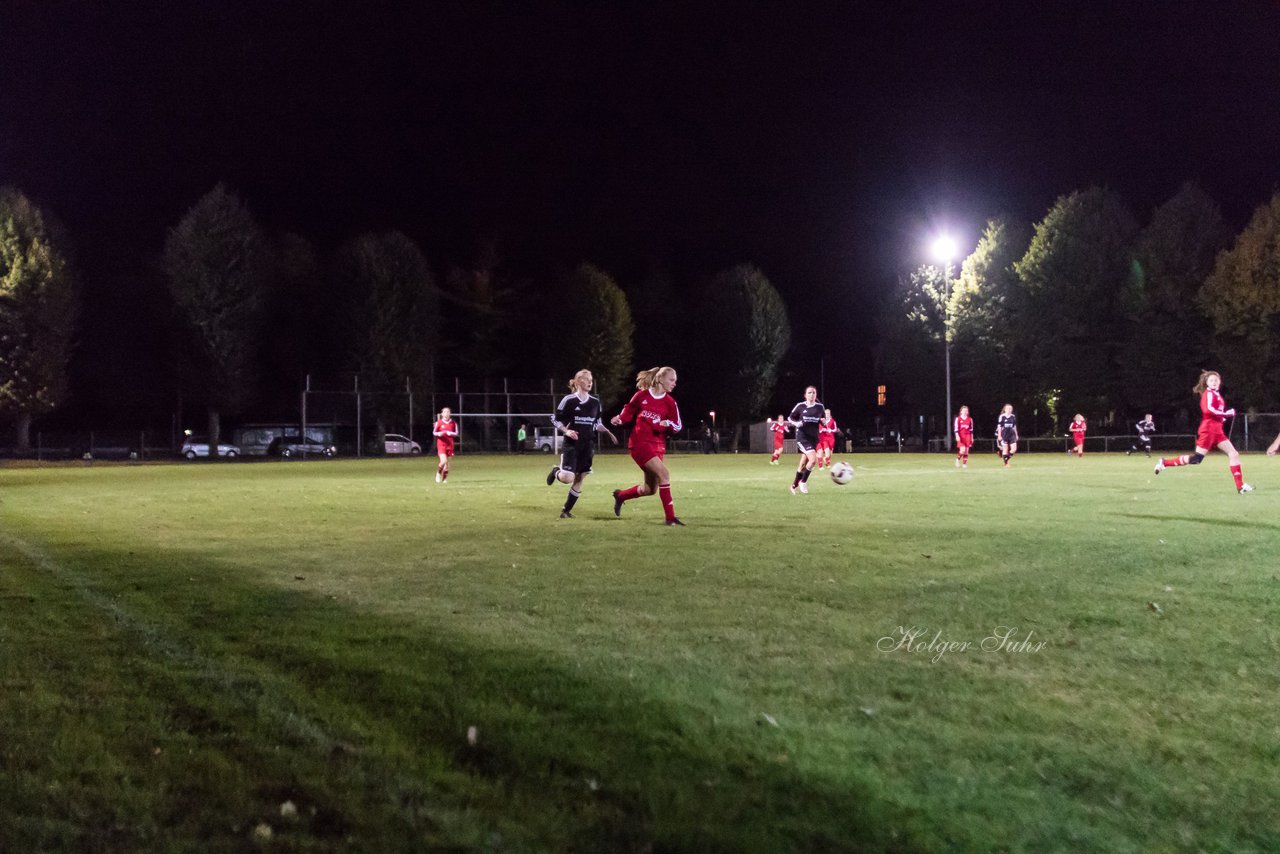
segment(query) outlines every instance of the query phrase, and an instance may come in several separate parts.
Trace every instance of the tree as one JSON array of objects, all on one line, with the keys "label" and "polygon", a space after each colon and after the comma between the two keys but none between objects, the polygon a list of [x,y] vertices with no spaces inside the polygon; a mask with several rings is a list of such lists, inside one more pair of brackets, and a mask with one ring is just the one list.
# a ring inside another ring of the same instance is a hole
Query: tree
[{"label": "tree", "polygon": [[167,237],[162,261],[174,301],[191,332],[189,356],[203,377],[208,409],[208,431],[211,450],[220,441],[222,412],[237,412],[251,399],[259,373],[258,351],[271,261],[266,241],[251,215],[235,194],[220,183],[193,206]]},{"label": "tree", "polygon": [[453,266],[445,276],[443,294],[446,300],[444,308],[448,319],[445,329],[450,339],[448,349],[456,362],[456,367],[486,380],[522,363],[522,345],[528,341],[522,334],[530,315],[524,294],[526,283],[511,276],[502,259],[496,241],[486,240],[480,243],[471,262],[463,266]]},{"label": "tree", "polygon": [[942,269],[926,265],[899,279],[897,291],[888,295],[889,305],[880,312],[877,324],[877,342],[874,349],[876,381],[890,389],[887,413],[897,415],[919,411],[940,413],[945,395],[943,328],[945,287]]},{"label": "tree", "polygon": [[[350,309],[351,353],[363,382],[373,391],[401,392],[407,382],[420,392],[430,389],[439,328],[439,300],[434,278],[426,259],[414,242],[399,231],[381,235],[364,235],[347,244],[339,253],[337,266],[338,276]],[[385,430],[386,408],[379,408],[376,415],[380,442]]]},{"label": "tree", "polygon": [[1230,248],[1218,254],[1211,274],[1200,292],[1200,301],[1213,325],[1213,349],[1220,363],[1219,368],[1229,381],[1234,397],[1251,407],[1272,408],[1280,404],[1277,382],[1280,378],[1280,192],[1256,209],[1249,223]]},{"label": "tree", "polygon": [[1156,410],[1188,399],[1187,389],[1198,368],[1208,363],[1212,325],[1197,296],[1213,269],[1215,257],[1229,242],[1229,233],[1216,203],[1203,191],[1191,183],[1184,184],[1175,196],[1158,208],[1136,243],[1141,298],[1125,364],[1126,397],[1142,412]]},{"label": "tree", "polygon": [[[761,270],[751,264],[738,264],[716,274],[701,298],[702,317],[716,320],[701,327],[702,357],[699,367],[704,394],[710,394],[706,401],[724,414],[722,422],[734,426],[733,447],[738,448],[741,428],[762,415],[774,392],[780,364],[790,345],[791,329],[786,306],[781,296]],[[715,376],[715,386],[709,389],[705,380]]]},{"label": "tree", "polygon": [[329,298],[325,288],[323,266],[315,249],[308,240],[295,234],[286,234],[272,241],[270,287],[265,310],[263,350],[268,400],[295,406],[298,392],[308,374],[330,374],[348,367],[343,347],[345,332],[349,327],[349,318],[344,308]]},{"label": "tree", "polygon": [[695,313],[690,310],[686,291],[679,290],[668,271],[661,265],[653,263],[642,277],[627,286],[627,296],[637,330],[636,343],[636,362],[647,368],[658,364],[676,366],[686,364],[687,343],[691,335],[688,327]]},{"label": "tree", "polygon": [[953,284],[949,308],[951,327],[953,381],[957,392],[955,405],[968,404],[974,412],[994,412],[1002,403],[1029,397],[1032,385],[1026,366],[1032,343],[1025,335],[1027,306],[1025,290],[1013,267],[1026,251],[1030,237],[1025,228],[1011,226],[1003,220],[995,219],[988,222],[974,251],[962,262],[959,277]]},{"label": "tree", "polygon": [[72,352],[79,309],[78,294],[68,261],[61,248],[57,229],[46,214],[17,189],[4,188],[0,190],[0,412],[15,417],[15,444],[20,451],[29,451],[31,419],[54,409],[65,400],[68,390],[68,363]]},{"label": "tree", "polygon": [[1098,412],[1123,403],[1122,374],[1125,344],[1132,331],[1132,318],[1139,299],[1132,246],[1136,231],[1136,222],[1115,193],[1098,187],[1060,197],[1034,232],[1028,251],[1015,267],[1028,292],[1027,330],[1033,343],[1029,355],[1030,374],[1037,379],[1041,399],[1059,398],[1063,410]]},{"label": "tree", "polygon": [[553,358],[553,365],[559,375],[567,377],[584,367],[592,371],[595,383],[594,391],[606,408],[620,401],[626,390],[626,383],[634,364],[634,327],[630,307],[624,292],[606,272],[588,263],[583,263],[564,278],[559,288],[564,309],[561,327],[565,333]]}]

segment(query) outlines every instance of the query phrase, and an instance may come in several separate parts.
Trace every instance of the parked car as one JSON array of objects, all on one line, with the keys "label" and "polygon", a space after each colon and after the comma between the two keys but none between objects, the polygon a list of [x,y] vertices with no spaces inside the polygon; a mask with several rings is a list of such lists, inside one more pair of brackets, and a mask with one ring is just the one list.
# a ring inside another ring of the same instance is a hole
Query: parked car
[{"label": "parked car", "polygon": [[534,428],[531,435],[526,440],[527,447],[544,453],[560,452],[561,448],[562,436],[553,429],[541,428]]},{"label": "parked car", "polygon": [[422,448],[419,443],[399,434],[385,434],[384,451],[386,455],[396,455],[407,454],[414,455],[422,453]]},{"label": "parked car", "polygon": [[[209,444],[207,440],[201,440],[188,437],[181,448],[180,454],[188,460],[193,460],[199,457],[209,457]],[[234,444],[219,443],[217,447],[217,456],[230,459],[240,457],[241,449]]]},{"label": "parked car", "polygon": [[305,454],[321,455],[327,457],[334,457],[337,452],[336,447],[307,437],[295,436],[278,436],[268,445],[267,452],[269,456],[278,455],[284,458],[289,458]]}]

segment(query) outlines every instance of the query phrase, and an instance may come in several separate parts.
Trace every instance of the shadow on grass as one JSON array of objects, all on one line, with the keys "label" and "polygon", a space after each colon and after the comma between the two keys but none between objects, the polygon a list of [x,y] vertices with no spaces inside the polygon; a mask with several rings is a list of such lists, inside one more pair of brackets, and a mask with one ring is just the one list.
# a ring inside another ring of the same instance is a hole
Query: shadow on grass
[{"label": "shadow on grass", "polygon": [[1280,530],[1280,524],[1263,522],[1252,520],[1226,519],[1212,518],[1201,516],[1180,516],[1128,513],[1115,514],[1127,518],[1158,521],[1175,522],[1187,522],[1236,528]]},{"label": "shadow on grass", "polygon": [[[433,847],[635,851],[779,851],[914,850],[911,816],[879,799],[855,768],[839,780],[806,774],[792,765],[786,731],[749,720],[725,725],[693,698],[669,700],[633,681],[585,676],[570,663],[527,652],[487,647],[415,622],[372,616],[324,596],[266,586],[216,567],[168,557],[63,549],[54,560],[95,611],[125,653],[100,654],[132,691],[117,698],[124,721],[160,715],[172,741],[193,745],[205,758],[158,773],[156,768],[126,768],[131,785],[151,789],[134,799],[170,819],[172,850],[222,849],[244,844],[243,795],[218,790],[219,775],[255,798],[264,816],[287,798],[313,807],[295,822],[289,844],[388,851]],[[82,814],[76,846],[124,850],[147,839],[130,837],[119,809],[102,807],[106,814]],[[86,738],[126,766],[137,761],[105,731]]]}]

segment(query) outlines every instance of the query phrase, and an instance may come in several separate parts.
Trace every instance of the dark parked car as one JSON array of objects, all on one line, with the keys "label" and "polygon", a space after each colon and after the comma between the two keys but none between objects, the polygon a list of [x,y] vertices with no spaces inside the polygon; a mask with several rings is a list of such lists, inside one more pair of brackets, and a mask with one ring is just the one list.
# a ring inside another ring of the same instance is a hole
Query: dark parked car
[{"label": "dark parked car", "polygon": [[336,447],[332,445],[327,445],[322,442],[305,437],[297,436],[278,436],[270,442],[267,448],[268,456],[278,455],[284,458],[289,458],[306,454],[321,455],[327,457],[332,457],[336,455]]}]

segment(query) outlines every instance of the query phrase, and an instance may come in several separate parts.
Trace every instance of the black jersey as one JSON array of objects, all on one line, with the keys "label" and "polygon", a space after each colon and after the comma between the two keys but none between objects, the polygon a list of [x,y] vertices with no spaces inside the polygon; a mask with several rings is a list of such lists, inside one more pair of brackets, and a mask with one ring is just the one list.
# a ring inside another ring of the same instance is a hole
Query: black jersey
[{"label": "black jersey", "polygon": [[1010,444],[1016,442],[1018,437],[1016,415],[1009,413],[1001,413],[998,418],[997,425],[997,433],[1003,443]]},{"label": "black jersey", "polygon": [[[577,431],[580,440],[589,443],[594,440],[594,433],[601,422],[602,407],[599,398],[589,395],[585,401],[581,400],[575,392],[565,396],[558,405],[551,419],[554,427],[561,431],[572,430]],[[571,443],[575,441],[566,435],[564,442]]]},{"label": "black jersey", "polygon": [[793,408],[788,420],[796,429],[797,441],[803,441],[810,447],[815,447],[819,436],[819,425],[825,416],[825,408],[822,403],[815,401],[812,405],[802,401]]},{"label": "black jersey", "polygon": [[1136,423],[1135,428],[1140,438],[1146,440],[1154,433],[1156,429],[1153,421],[1149,419],[1144,419]]}]

